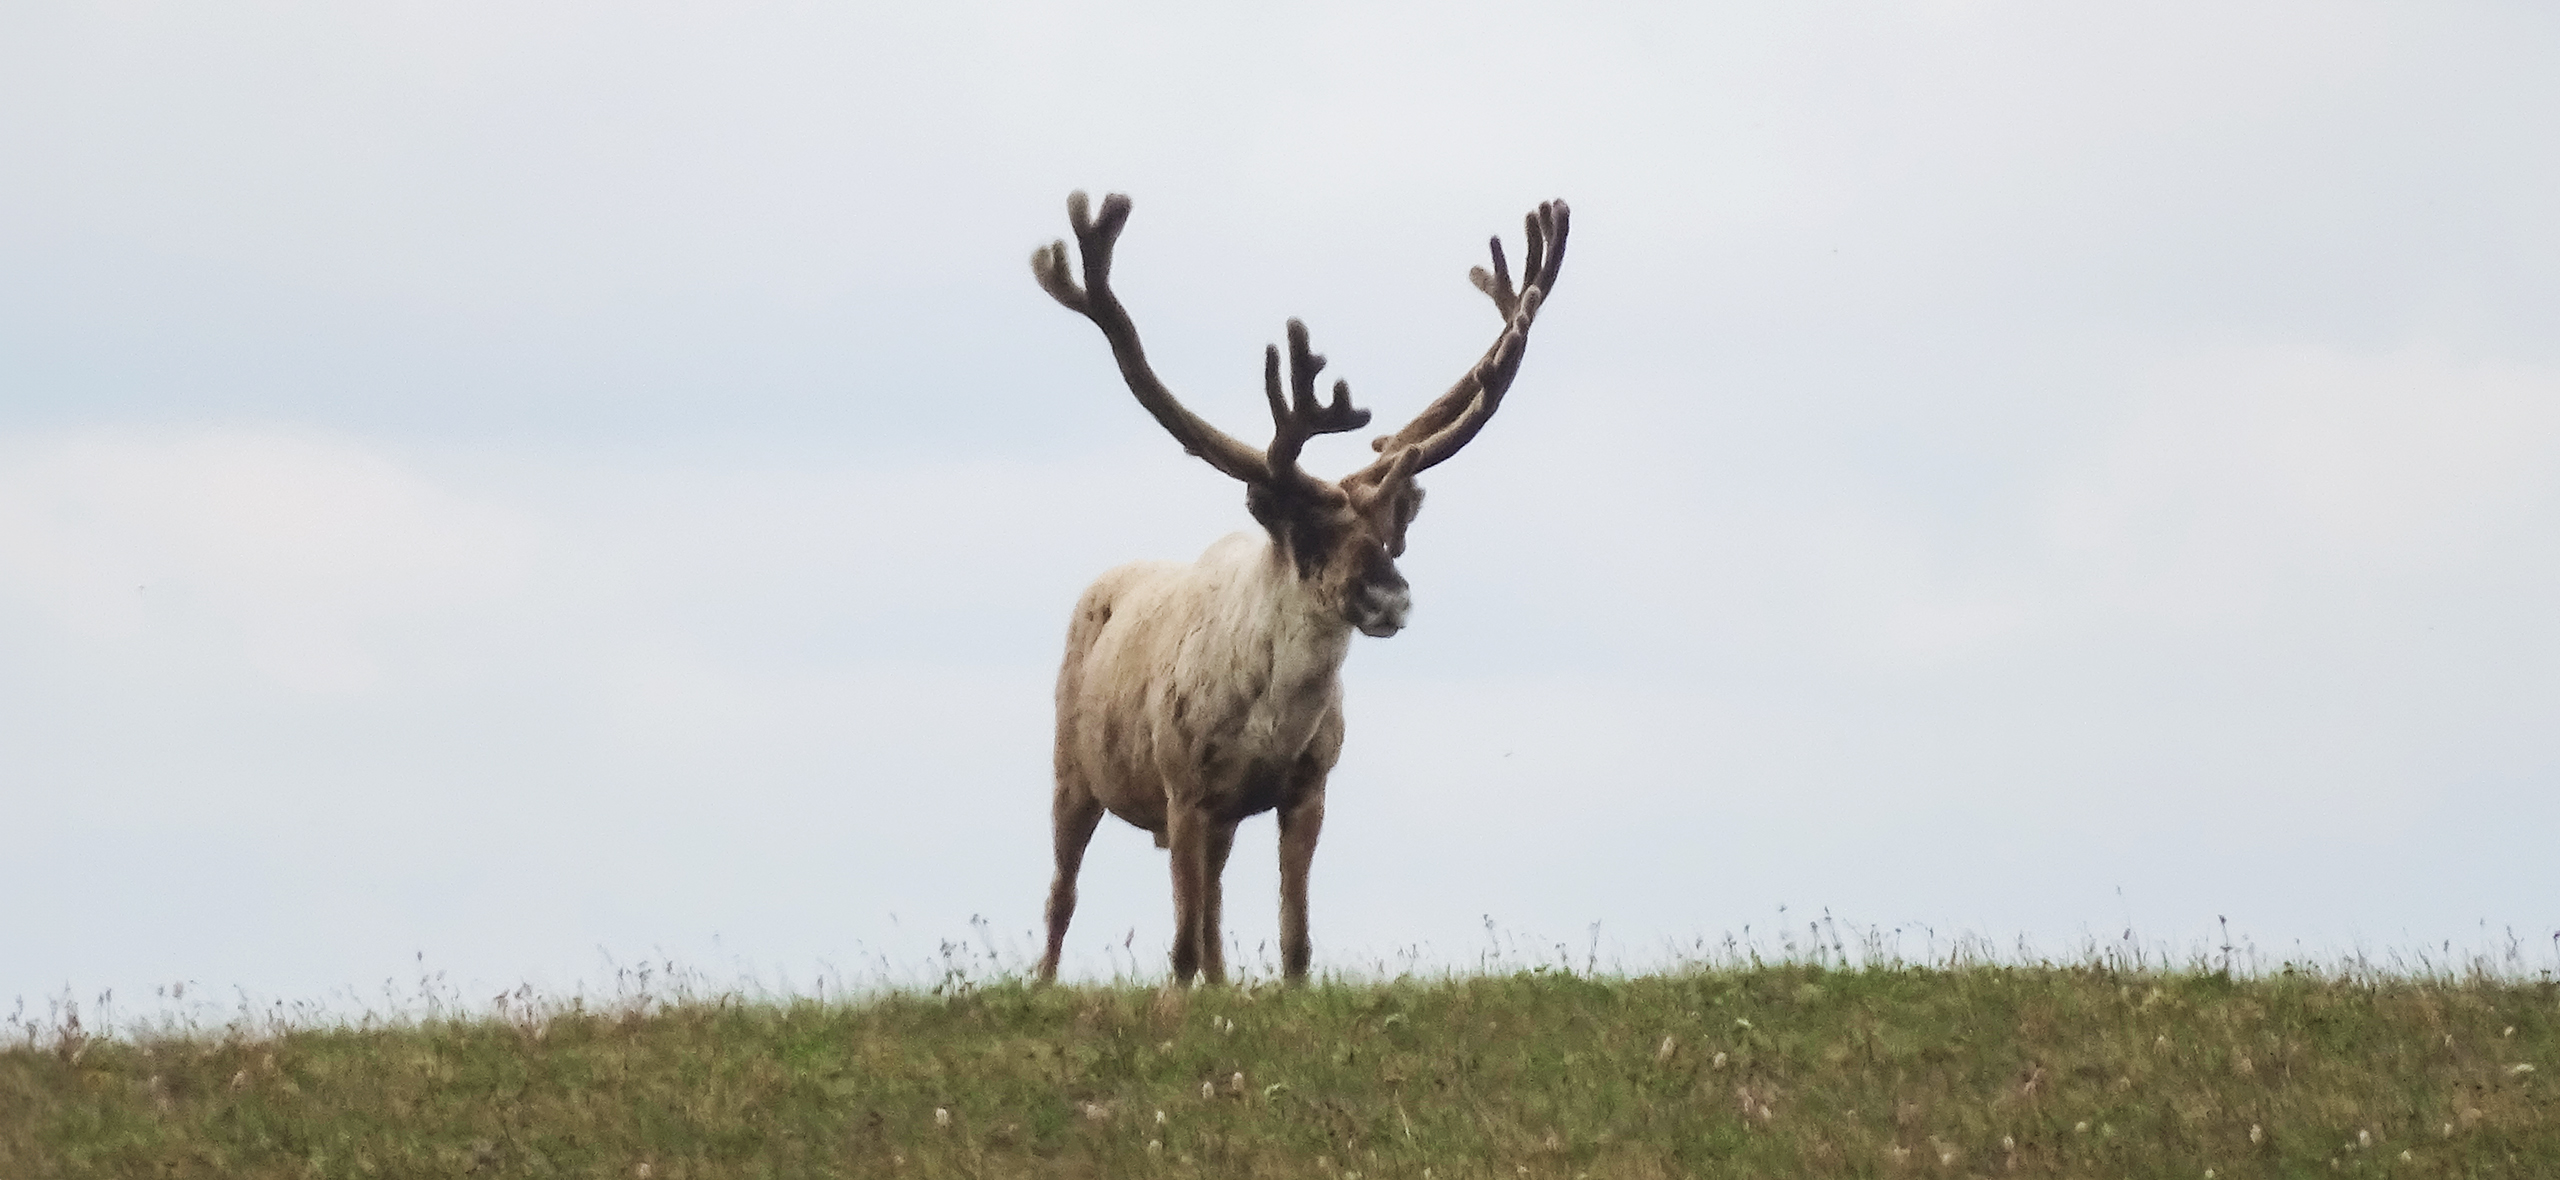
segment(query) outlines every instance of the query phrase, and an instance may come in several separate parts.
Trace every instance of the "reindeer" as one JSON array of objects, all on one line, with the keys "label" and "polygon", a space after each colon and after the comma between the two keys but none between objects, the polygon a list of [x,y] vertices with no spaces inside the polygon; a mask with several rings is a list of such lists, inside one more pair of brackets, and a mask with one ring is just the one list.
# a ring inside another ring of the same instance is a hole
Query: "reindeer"
[{"label": "reindeer", "polygon": [[1302,471],[1297,458],[1310,437],[1359,430],[1371,415],[1350,405],[1347,382],[1335,381],[1330,403],[1318,403],[1314,385],[1326,359],[1311,352],[1304,323],[1287,321],[1289,391],[1284,397],[1279,347],[1266,348],[1263,380],[1275,431],[1267,447],[1256,451],[1187,410],[1152,372],[1131,319],[1109,286],[1113,249],[1132,209],[1126,195],[1106,196],[1097,219],[1080,190],[1067,200],[1084,283],[1072,279],[1064,240],[1035,251],[1031,263],[1044,290],[1100,328],[1136,400],[1191,454],[1245,485],[1247,508],[1263,531],[1227,536],[1193,563],[1137,562],[1105,572],[1077,601],[1057,688],[1053,830],[1056,871],[1046,904],[1047,940],[1037,977],[1053,981],[1076,902],[1080,861],[1105,810],[1146,831],[1170,853],[1177,928],[1171,958],[1175,985],[1224,982],[1220,879],[1241,819],[1276,810],[1281,874],[1281,960],[1287,980],[1300,983],[1309,971],[1308,872],[1323,819],[1326,782],[1345,737],[1339,674],[1354,631],[1385,638],[1404,628],[1410,592],[1395,563],[1423,497],[1414,477],[1465,447],[1498,408],[1519,367],[1531,325],[1559,270],[1570,221],[1563,201],[1545,202],[1526,218],[1527,266],[1515,293],[1498,235],[1491,240],[1492,269],[1473,268],[1470,279],[1492,299],[1504,325],[1493,345],[1459,381],[1400,431],[1373,439],[1376,460],[1335,482]]}]

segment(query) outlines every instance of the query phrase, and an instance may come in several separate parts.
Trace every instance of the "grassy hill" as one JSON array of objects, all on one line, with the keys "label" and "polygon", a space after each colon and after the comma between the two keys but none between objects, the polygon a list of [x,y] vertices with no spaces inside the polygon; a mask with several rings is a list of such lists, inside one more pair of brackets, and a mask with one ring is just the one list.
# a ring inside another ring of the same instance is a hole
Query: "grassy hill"
[{"label": "grassy hill", "polygon": [[1169,995],[1141,987],[1043,989],[1006,981],[832,1003],[715,998],[592,1009],[512,1006],[478,1018],[99,1039],[31,1026],[0,1054],[0,1177],[113,1176],[943,1176],[1610,1178],[1697,1176],[2560,1176],[2560,989],[2547,980],[2123,971],[2092,967],[1844,968],[1786,965],[1600,979],[1561,971],[1288,989],[1263,986]]}]

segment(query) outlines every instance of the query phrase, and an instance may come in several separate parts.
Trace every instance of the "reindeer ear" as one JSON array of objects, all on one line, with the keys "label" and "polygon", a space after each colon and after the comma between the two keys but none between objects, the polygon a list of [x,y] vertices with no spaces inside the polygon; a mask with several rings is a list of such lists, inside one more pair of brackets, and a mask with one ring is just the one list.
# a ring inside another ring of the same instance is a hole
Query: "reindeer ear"
[{"label": "reindeer ear", "polygon": [[1388,545],[1390,557],[1401,557],[1405,551],[1407,530],[1418,512],[1424,497],[1424,489],[1408,483],[1396,491],[1392,507],[1393,514]]}]

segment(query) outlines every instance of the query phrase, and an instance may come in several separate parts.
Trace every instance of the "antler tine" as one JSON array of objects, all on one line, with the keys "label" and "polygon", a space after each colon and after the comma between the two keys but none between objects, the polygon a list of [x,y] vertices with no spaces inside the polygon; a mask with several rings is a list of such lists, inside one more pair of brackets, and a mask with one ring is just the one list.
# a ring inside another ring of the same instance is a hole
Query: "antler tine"
[{"label": "antler tine", "polygon": [[1561,200],[1544,202],[1524,218],[1527,251],[1519,289],[1513,289],[1499,236],[1489,242],[1493,269],[1472,268],[1469,279],[1492,299],[1505,321],[1503,331],[1481,359],[1456,384],[1398,432],[1373,439],[1372,447],[1382,455],[1350,479],[1375,483],[1389,478],[1401,451],[1417,451],[1410,470],[1416,473],[1445,460],[1472,439],[1495,412],[1518,370],[1531,326],[1559,273],[1569,229],[1569,207]]},{"label": "antler tine", "polygon": [[1297,470],[1296,463],[1305,442],[1314,435],[1347,432],[1367,425],[1371,412],[1350,406],[1347,381],[1336,380],[1330,405],[1320,405],[1315,399],[1315,383],[1327,359],[1311,351],[1308,332],[1303,322],[1293,317],[1286,326],[1290,350],[1290,396],[1285,402],[1281,391],[1279,347],[1266,347],[1265,390],[1274,421],[1274,436],[1264,458],[1274,479]]},{"label": "antler tine", "polygon": [[1563,201],[1549,201],[1541,204],[1535,215],[1527,219],[1530,259],[1522,284],[1524,299],[1528,290],[1534,288],[1544,292],[1552,288],[1554,276],[1560,268],[1569,231],[1569,208]]},{"label": "antler tine", "polygon": [[1129,388],[1146,410],[1189,452],[1231,477],[1251,483],[1267,482],[1273,473],[1264,456],[1187,410],[1152,372],[1132,320],[1109,287],[1109,277],[1116,240],[1128,220],[1133,204],[1123,193],[1106,195],[1098,218],[1092,216],[1087,195],[1079,189],[1068,197],[1068,214],[1082,260],[1084,284],[1080,289],[1068,273],[1063,239],[1035,251],[1031,261],[1038,283],[1059,303],[1087,317],[1103,332]]},{"label": "antler tine", "polygon": [[1499,235],[1489,238],[1489,247],[1493,266],[1490,273],[1482,267],[1471,268],[1469,277],[1473,284],[1493,299],[1501,315],[1507,321],[1516,309],[1518,299],[1512,288],[1507,264]]}]

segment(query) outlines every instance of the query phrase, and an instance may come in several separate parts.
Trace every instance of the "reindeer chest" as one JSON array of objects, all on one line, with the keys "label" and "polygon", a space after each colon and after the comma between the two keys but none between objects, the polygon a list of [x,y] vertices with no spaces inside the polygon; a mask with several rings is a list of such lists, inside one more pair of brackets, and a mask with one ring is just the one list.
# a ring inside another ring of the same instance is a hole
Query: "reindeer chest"
[{"label": "reindeer chest", "polygon": [[1204,768],[1230,769],[1239,763],[1292,760],[1307,747],[1326,717],[1338,705],[1341,650],[1348,645],[1313,642],[1265,642],[1229,652],[1199,651],[1200,660],[1180,669],[1172,679],[1177,691],[1189,697],[1170,712],[1178,719],[1174,739],[1190,749]]},{"label": "reindeer chest", "polygon": [[1338,733],[1338,686],[1330,679],[1318,684],[1282,684],[1224,710],[1212,710],[1207,716],[1222,719],[1175,738],[1198,776],[1188,785],[1200,805],[1223,820],[1236,820],[1284,806],[1292,787],[1308,777],[1309,769],[1330,769],[1330,750],[1316,751],[1329,723]]}]

